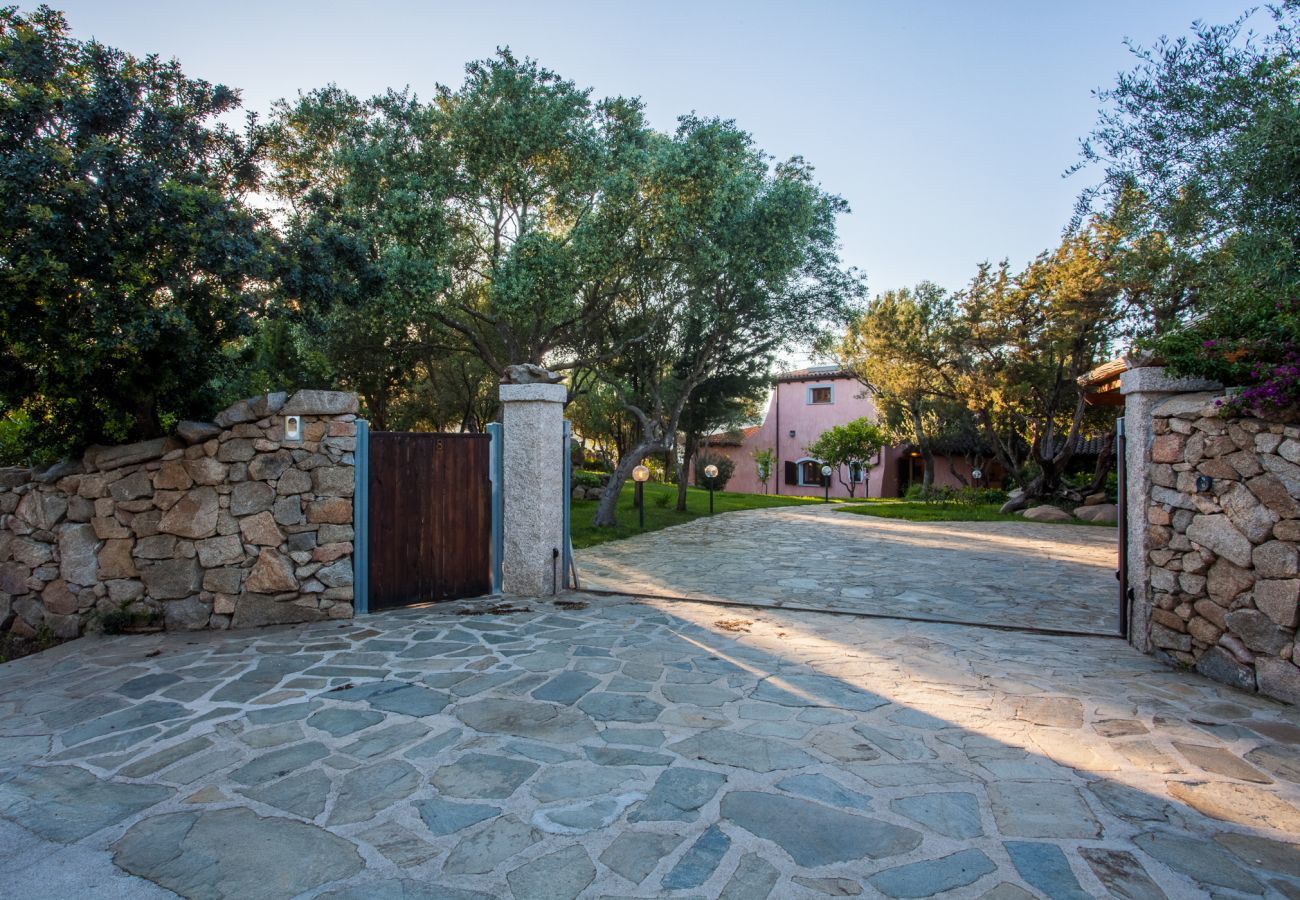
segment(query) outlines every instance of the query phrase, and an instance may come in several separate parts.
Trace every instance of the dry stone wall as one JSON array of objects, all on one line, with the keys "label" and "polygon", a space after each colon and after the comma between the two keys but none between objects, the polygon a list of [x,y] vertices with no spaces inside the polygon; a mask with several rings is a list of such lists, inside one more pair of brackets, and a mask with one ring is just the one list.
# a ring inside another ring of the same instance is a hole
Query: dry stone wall
[{"label": "dry stone wall", "polygon": [[[280,392],[238,402],[209,423],[181,422],[176,435],[126,446],[89,448],[82,460],[62,463],[44,471],[0,468],[0,630],[31,636],[46,627],[63,639],[104,626],[172,630],[241,627],[353,616],[353,513],[356,394],[301,390],[290,397]],[[287,415],[300,416],[300,440],[286,440],[283,424]]]},{"label": "dry stone wall", "polygon": [[1300,704],[1300,653],[1296,648],[1300,576],[1300,426],[1251,418],[1224,418],[1215,393],[1176,395],[1153,410],[1153,437],[1149,452],[1150,499],[1146,537],[1150,564],[1150,643],[1155,650],[1214,679]]}]

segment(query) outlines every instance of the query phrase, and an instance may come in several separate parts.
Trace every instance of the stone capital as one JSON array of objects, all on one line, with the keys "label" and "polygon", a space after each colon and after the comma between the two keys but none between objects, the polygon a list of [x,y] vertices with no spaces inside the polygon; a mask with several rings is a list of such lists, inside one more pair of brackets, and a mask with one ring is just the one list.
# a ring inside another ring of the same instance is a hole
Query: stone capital
[{"label": "stone capital", "polygon": [[1176,377],[1168,376],[1164,367],[1150,366],[1126,370],[1121,375],[1121,394],[1126,395],[1138,393],[1183,393],[1219,390],[1223,386],[1217,382],[1198,378]]},{"label": "stone capital", "polygon": [[562,384],[530,383],[532,384],[500,384],[500,399],[503,403],[520,402],[546,402],[563,404],[567,398],[567,387]]}]

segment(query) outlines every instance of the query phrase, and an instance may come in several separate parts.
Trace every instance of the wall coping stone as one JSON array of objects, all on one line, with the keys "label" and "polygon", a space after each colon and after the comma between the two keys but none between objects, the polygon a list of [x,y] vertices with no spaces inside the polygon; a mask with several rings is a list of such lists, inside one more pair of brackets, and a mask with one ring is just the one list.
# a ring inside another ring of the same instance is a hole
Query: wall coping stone
[{"label": "wall coping stone", "polygon": [[531,383],[533,384],[500,384],[500,398],[502,402],[549,402],[564,403],[567,398],[567,389],[565,385],[561,384]]},{"label": "wall coping stone", "polygon": [[1140,368],[1128,369],[1121,373],[1121,394],[1142,393],[1183,393],[1221,390],[1223,386],[1218,382],[1192,377],[1180,377],[1166,376],[1164,367],[1149,366]]}]

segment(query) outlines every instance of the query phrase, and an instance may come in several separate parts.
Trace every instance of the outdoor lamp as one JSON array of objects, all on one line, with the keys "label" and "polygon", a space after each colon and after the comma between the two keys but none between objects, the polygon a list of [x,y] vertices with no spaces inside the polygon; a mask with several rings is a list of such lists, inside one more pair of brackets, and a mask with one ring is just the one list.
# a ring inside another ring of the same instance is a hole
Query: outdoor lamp
[{"label": "outdoor lamp", "polygon": [[709,495],[709,514],[712,515],[714,510],[713,494],[714,490],[714,481],[718,473],[718,469],[716,465],[710,464],[704,468],[704,473],[708,481]]},{"label": "outdoor lamp", "polygon": [[828,502],[829,498],[830,476],[832,472],[832,468],[828,465],[823,465],[821,468],[821,473],[823,477],[824,487],[825,491],[824,502]]},{"label": "outdoor lamp", "polygon": [[632,472],[632,476],[635,483],[635,502],[638,509],[639,527],[643,532],[644,528],[644,509],[643,486],[650,476],[650,471],[645,465],[641,464],[635,467]]}]

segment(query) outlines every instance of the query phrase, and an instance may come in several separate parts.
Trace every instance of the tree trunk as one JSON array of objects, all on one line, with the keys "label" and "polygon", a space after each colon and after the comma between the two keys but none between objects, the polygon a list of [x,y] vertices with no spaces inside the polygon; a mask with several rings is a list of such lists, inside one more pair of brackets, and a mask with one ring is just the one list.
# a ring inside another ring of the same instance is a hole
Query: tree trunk
[{"label": "tree trunk", "polygon": [[919,403],[911,403],[908,408],[912,419],[915,437],[924,461],[923,474],[923,489],[927,491],[933,486],[935,471],[935,461],[932,448],[925,432]]},{"label": "tree trunk", "polygon": [[687,511],[687,493],[690,480],[691,467],[698,449],[698,436],[693,432],[686,432],[683,450],[683,465],[679,467],[678,482],[678,492],[676,510],[682,512]]},{"label": "tree trunk", "polygon": [[1106,435],[1095,467],[1093,479],[1087,489],[1086,494],[1094,494],[1104,490],[1107,476],[1112,468],[1114,461],[1115,433],[1111,432]]},{"label": "tree trunk", "polygon": [[663,452],[664,442],[653,440],[644,440],[631,452],[623,455],[612,474],[598,505],[593,524],[597,527],[611,527],[617,525],[617,503],[622,488],[641,459],[656,452]]}]

